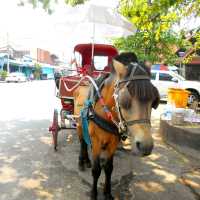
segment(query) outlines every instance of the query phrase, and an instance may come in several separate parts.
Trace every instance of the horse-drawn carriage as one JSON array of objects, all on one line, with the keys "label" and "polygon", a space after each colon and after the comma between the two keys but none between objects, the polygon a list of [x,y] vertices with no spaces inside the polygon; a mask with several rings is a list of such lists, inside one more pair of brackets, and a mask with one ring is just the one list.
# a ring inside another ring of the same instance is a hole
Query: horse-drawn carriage
[{"label": "horse-drawn carriage", "polygon": [[60,112],[60,121],[58,120],[59,118],[57,109],[54,109],[53,121],[51,125],[48,130],[52,132],[54,148],[56,151],[57,147],[57,142],[58,132],[62,129],[71,128],[75,128],[76,124],[74,118],[74,98],[73,94],[76,88],[81,85],[89,85],[91,80],[88,80],[88,75],[95,80],[96,79],[103,74],[107,74],[110,73],[111,69],[112,58],[118,54],[117,49],[111,45],[101,44],[79,44],[74,47],[74,59],[71,68],[67,69],[68,71],[68,75],[59,77],[56,81],[57,89],[58,91],[57,96],[61,99],[62,108]]},{"label": "horse-drawn carriage", "polygon": [[[57,138],[59,129],[66,128],[65,118],[66,119],[76,123],[76,128],[80,143],[80,147],[78,165],[80,170],[92,167],[93,184],[91,192],[91,200],[97,200],[97,183],[102,169],[104,169],[105,175],[104,195],[106,200],[113,200],[111,192],[111,176],[113,169],[113,158],[119,142],[129,136],[133,151],[139,155],[146,156],[152,152],[153,146],[153,139],[151,133],[151,112],[152,108],[157,108],[159,101],[159,95],[158,91],[152,84],[150,80],[150,74],[148,69],[144,63],[138,61],[137,56],[132,52],[125,52],[118,55],[117,51],[113,46],[98,44],[79,44],[74,48],[76,56],[75,71],[72,70],[73,74],[60,78],[58,86],[58,95],[61,99],[62,109],[60,113],[61,119],[60,126],[58,122],[58,111],[54,111],[53,123],[50,129],[53,135],[54,148],[57,149]],[[91,143],[92,166],[88,152],[88,147]]]}]

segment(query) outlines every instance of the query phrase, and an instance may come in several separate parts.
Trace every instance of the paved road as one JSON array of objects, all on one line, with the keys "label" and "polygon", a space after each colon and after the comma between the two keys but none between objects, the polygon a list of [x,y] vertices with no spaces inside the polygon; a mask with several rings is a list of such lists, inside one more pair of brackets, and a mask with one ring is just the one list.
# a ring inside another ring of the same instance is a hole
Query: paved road
[{"label": "paved road", "polygon": [[55,86],[54,81],[37,81],[22,83],[0,83],[0,98],[1,96],[0,104],[0,108],[1,112],[0,116],[0,120],[16,120],[14,119],[21,120],[29,120],[50,119],[52,111],[54,107],[58,102],[55,96]]},{"label": "paved road", "polygon": [[[48,131],[54,107],[59,107],[59,101],[55,98],[54,81],[36,81],[19,84],[12,84],[0,83],[0,200],[87,200],[92,181],[90,169],[83,173],[78,171],[77,164],[78,153],[79,147],[75,131],[62,131],[59,136],[59,147],[58,152],[54,153],[51,143],[51,136]],[[196,200],[200,199],[200,174],[199,170],[200,163],[188,159],[163,143],[159,134],[159,113],[162,109],[161,105],[159,110],[153,113],[153,127],[152,131],[156,144],[153,154],[147,158],[140,158],[134,157],[127,151],[120,149],[117,151],[114,162],[114,169],[112,183],[115,200],[130,200],[134,199],[139,200]],[[103,177],[102,175],[99,185],[99,200],[103,199],[102,193]]]}]

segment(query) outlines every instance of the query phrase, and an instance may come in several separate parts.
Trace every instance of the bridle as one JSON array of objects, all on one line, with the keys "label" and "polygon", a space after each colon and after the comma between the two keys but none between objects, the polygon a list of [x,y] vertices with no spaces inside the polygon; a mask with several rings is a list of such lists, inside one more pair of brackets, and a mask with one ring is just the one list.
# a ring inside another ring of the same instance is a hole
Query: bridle
[{"label": "bridle", "polygon": [[[119,91],[123,88],[128,86],[130,82],[138,80],[150,80],[150,78],[146,71],[137,63],[135,63],[131,62],[128,66],[132,65],[132,70],[128,78],[122,80],[118,80],[115,85],[114,89],[114,93],[113,96],[115,101],[115,105],[116,111],[118,114],[119,121],[118,123],[118,127],[120,135],[122,139],[122,140],[127,138],[128,134],[128,128],[136,124],[151,124],[150,119],[139,119],[127,121],[124,118],[122,114],[119,102]],[[144,72],[144,75],[135,75],[135,73],[138,68]],[[124,84],[123,87],[121,87],[119,86],[123,84]]]}]

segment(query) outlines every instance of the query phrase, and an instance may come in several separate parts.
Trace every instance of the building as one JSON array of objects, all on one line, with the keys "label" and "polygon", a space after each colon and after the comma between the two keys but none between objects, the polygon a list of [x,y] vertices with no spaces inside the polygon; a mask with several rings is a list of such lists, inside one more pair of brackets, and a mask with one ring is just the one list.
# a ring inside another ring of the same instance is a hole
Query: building
[{"label": "building", "polygon": [[31,57],[35,59],[35,61],[42,63],[44,63],[52,65],[54,64],[51,56],[50,52],[46,50],[39,48],[35,48],[37,49],[31,49],[30,53],[30,57]]},{"label": "building", "polygon": [[[200,53],[197,51],[196,53],[195,50],[192,48],[191,48],[183,54],[180,58],[177,63],[180,69],[182,75],[188,80],[195,80],[200,81]],[[186,63],[185,61],[188,57],[188,62]]]},{"label": "building", "polygon": [[13,53],[13,57],[16,59],[21,59],[26,55],[30,55],[30,50],[14,50]]},{"label": "building", "polygon": [[[6,71],[13,72],[17,71],[22,72],[28,77],[35,73],[36,69],[35,66],[36,62],[41,68],[41,79],[46,79],[53,78],[54,70],[55,67],[53,66],[55,58],[54,61],[52,56],[51,56],[50,52],[39,48],[26,50],[16,50],[9,46],[10,47],[5,47],[0,49],[0,70],[4,70]],[[9,53],[9,61],[8,58],[8,51]]]},{"label": "building", "polygon": [[[197,28],[197,30],[193,32],[191,30],[187,35],[185,39],[186,39],[191,42],[192,46],[190,49],[186,50],[185,48],[181,48],[177,50],[176,54],[179,56],[179,60],[177,61],[177,65],[180,69],[181,74],[188,80],[195,80],[200,81],[200,49],[196,49],[195,46],[197,40],[196,39],[196,34],[200,32],[200,28]],[[185,61],[188,60],[188,62]]]}]

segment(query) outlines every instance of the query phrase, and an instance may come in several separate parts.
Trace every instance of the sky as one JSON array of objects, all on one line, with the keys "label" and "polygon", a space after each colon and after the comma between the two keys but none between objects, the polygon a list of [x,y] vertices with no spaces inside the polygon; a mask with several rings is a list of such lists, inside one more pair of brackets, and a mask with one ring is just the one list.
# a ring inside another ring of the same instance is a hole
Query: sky
[{"label": "sky", "polygon": [[[65,56],[71,51],[73,40],[81,41],[82,35],[79,29],[79,34],[76,34],[76,38],[73,37],[74,33],[74,23],[67,23],[77,16],[71,18],[70,14],[74,15],[73,10],[74,9],[67,5],[61,0],[54,8],[55,12],[51,15],[49,15],[41,8],[33,9],[31,5],[28,4],[23,7],[16,6],[19,0],[0,0],[0,47],[6,46],[8,43],[16,49],[37,48],[43,48],[52,52],[60,56],[60,57]],[[93,3],[99,5],[104,5],[105,3],[109,7],[116,7],[119,0],[109,0],[109,4],[107,0],[97,1],[99,0],[92,0]]]},{"label": "sky", "polygon": [[54,43],[56,38],[53,29],[57,19],[48,14],[42,9],[33,9],[31,5],[27,5],[23,7],[17,6],[18,0],[0,0],[0,19],[1,17],[0,24],[0,46],[4,46],[4,44],[7,44],[7,39],[14,48],[18,49],[35,48],[37,47],[42,48],[46,48],[50,50],[58,51],[59,49],[58,44]]},{"label": "sky", "polygon": [[[55,12],[51,15],[49,15],[41,8],[33,9],[31,5],[28,4],[23,7],[16,6],[19,0],[0,0],[0,47],[6,46],[8,43],[16,49],[42,48],[48,50],[52,53],[56,53],[59,57],[63,58],[72,54],[72,48],[75,43],[84,42],[90,42],[93,40],[92,36],[86,34],[86,28],[81,26],[78,28],[74,28],[77,20],[80,20],[79,12],[75,12],[70,6],[64,4],[64,0],[59,0],[59,4],[54,7]],[[183,20],[180,25],[175,27],[175,30],[179,30],[180,28],[191,29],[196,27],[200,25],[200,20],[193,18],[189,20]],[[118,4],[118,0],[91,0],[90,2],[93,4],[102,6],[106,5],[108,7],[115,8]],[[95,38],[96,42],[105,42],[105,38],[97,38],[99,33],[101,36],[101,26],[99,30],[96,28]],[[92,32],[91,31],[92,26],[89,25],[88,31]],[[85,34],[87,36],[85,39]]]}]

